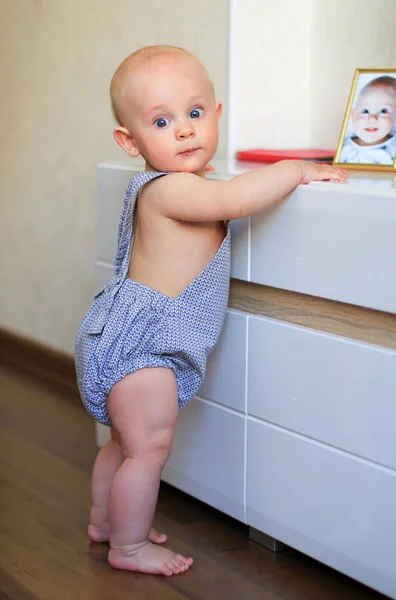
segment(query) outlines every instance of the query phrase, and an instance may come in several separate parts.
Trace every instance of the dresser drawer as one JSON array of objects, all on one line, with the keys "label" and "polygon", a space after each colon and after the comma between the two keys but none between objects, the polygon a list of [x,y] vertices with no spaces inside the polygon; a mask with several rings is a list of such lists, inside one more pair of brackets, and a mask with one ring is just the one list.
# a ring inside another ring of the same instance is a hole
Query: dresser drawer
[{"label": "dresser drawer", "polygon": [[396,599],[396,513],[395,509],[396,487],[396,473],[335,449],[273,426],[248,418],[247,429],[247,480],[246,505],[247,521],[249,525]]},{"label": "dresser drawer", "polygon": [[396,248],[395,192],[380,186],[373,192],[372,187],[340,185],[316,182],[305,186],[298,186],[286,201],[251,218],[251,282],[389,312],[396,313],[396,279],[393,275]]},{"label": "dresser drawer", "polygon": [[248,340],[248,413],[262,419],[390,467],[396,468],[396,355],[395,351],[263,317],[250,317]]},{"label": "dresser drawer", "polygon": [[231,221],[231,277],[234,278],[247,281],[249,280],[249,259],[250,217],[238,220]]},{"label": "dresser drawer", "polygon": [[247,340],[247,317],[243,312],[228,310],[223,329],[218,344],[208,359],[206,375],[203,385],[199,391],[199,396],[224,405],[235,410],[245,413],[246,407],[246,362]]},{"label": "dresser drawer", "polygon": [[245,523],[244,490],[245,464],[245,417],[220,406],[215,406],[196,397],[188,403],[179,413],[172,452],[161,477],[167,482],[231,516]]},{"label": "dresser drawer", "polygon": [[136,173],[129,170],[123,170],[97,167],[96,190],[96,248],[95,259],[112,264],[114,263],[117,248],[118,226],[126,188],[131,177]]}]

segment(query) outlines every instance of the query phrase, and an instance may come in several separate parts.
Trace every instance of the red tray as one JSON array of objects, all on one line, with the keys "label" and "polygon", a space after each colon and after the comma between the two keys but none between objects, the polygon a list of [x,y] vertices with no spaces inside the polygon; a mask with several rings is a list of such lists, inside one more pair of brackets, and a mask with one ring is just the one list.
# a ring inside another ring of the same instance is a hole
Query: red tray
[{"label": "red tray", "polygon": [[236,152],[236,158],[240,161],[255,162],[274,163],[282,160],[293,159],[307,160],[332,164],[335,153],[335,150],[312,149],[290,150],[253,149],[251,150],[244,150]]}]

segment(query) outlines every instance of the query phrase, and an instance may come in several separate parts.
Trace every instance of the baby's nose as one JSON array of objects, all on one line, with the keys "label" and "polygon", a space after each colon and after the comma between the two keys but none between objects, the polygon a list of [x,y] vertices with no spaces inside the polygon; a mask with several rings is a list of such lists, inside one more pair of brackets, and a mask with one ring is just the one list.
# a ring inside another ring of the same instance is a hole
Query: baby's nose
[{"label": "baby's nose", "polygon": [[190,122],[186,121],[182,123],[181,122],[177,129],[177,138],[180,139],[184,139],[194,137],[195,133],[195,132],[194,128]]}]

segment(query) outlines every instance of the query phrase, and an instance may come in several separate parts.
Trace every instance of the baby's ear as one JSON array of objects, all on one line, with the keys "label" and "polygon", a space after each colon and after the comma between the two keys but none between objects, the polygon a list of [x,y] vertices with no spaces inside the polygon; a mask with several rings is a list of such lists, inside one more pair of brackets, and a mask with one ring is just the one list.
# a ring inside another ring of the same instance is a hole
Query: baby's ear
[{"label": "baby's ear", "polygon": [[129,156],[133,157],[137,157],[140,153],[134,141],[129,132],[126,128],[122,127],[117,127],[113,132],[113,136],[116,141],[120,146]]},{"label": "baby's ear", "polygon": [[219,101],[217,104],[216,102],[216,113],[218,118],[220,118],[222,114],[222,105]]}]

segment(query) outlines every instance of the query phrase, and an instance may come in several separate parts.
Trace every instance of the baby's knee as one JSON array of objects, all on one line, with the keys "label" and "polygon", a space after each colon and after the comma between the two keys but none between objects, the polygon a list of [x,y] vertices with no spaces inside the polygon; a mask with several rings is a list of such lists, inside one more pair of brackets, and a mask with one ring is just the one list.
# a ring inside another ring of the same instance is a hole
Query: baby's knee
[{"label": "baby's knee", "polygon": [[151,463],[160,465],[165,463],[171,453],[173,440],[173,428],[166,428],[153,430],[149,428],[146,430],[137,431],[133,429],[125,435],[120,437],[120,441],[124,457],[139,460],[144,460]]},{"label": "baby's knee", "polygon": [[166,461],[170,454],[172,449],[173,437],[173,429],[169,428],[159,429],[149,432],[147,438],[139,440],[135,440],[133,452],[134,456],[137,458],[144,456],[149,460],[162,462],[160,461],[162,460]]},{"label": "baby's knee", "polygon": [[172,449],[173,439],[173,430],[168,429],[156,432],[152,437],[152,438],[147,445],[143,450],[147,457],[152,457],[152,461],[153,460],[161,462],[162,459],[165,463],[170,454]]}]

